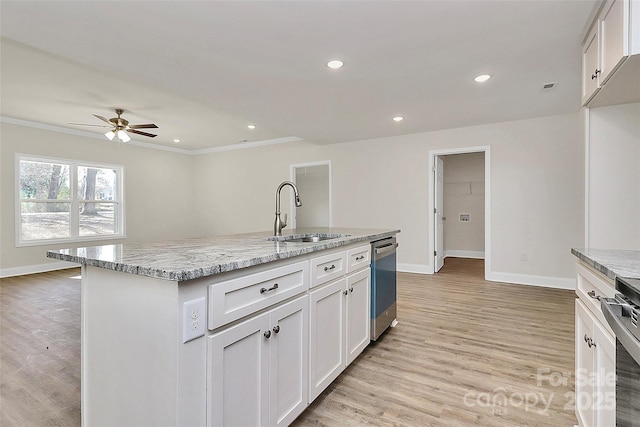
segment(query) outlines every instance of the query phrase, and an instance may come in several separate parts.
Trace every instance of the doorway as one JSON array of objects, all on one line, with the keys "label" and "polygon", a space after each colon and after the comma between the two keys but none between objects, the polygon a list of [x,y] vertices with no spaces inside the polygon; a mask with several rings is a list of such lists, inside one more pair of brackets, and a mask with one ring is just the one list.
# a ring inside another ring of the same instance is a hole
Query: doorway
[{"label": "doorway", "polygon": [[[490,146],[482,146],[455,149],[435,150],[429,152],[429,167],[433,171],[432,182],[429,186],[429,223],[429,251],[431,262],[429,271],[436,274],[443,265],[445,257],[484,258],[485,278],[490,270],[491,260],[490,229]],[[447,163],[452,167],[448,174]]]},{"label": "doorway", "polygon": [[291,223],[292,228],[332,227],[332,212],[331,161],[316,162],[291,165],[291,181],[297,186],[303,205],[298,208],[293,208],[293,200],[291,211],[293,217]]}]

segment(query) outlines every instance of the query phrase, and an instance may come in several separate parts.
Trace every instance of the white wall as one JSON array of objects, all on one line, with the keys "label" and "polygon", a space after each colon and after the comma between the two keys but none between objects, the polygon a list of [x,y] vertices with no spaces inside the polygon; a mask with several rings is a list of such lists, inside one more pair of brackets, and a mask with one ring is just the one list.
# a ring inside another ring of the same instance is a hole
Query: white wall
[{"label": "white wall", "polygon": [[588,224],[587,230],[588,246],[594,248],[640,250],[640,103],[589,109],[588,186],[588,204],[587,208]]},{"label": "white wall", "polygon": [[[290,164],[331,160],[333,177],[333,225],[339,227],[400,228],[398,262],[405,270],[428,271],[432,260],[428,253],[428,191],[431,175],[428,170],[429,150],[491,145],[492,220],[491,229],[492,271],[490,277],[497,280],[545,281],[547,277],[572,281],[574,259],[570,254],[570,247],[582,245],[584,212],[583,125],[579,114],[564,115],[324,146],[300,142],[194,156],[110,144],[104,141],[5,124],[1,126],[2,198],[2,256],[0,266],[3,270],[46,262],[45,247],[14,248],[13,156],[15,152],[124,164],[126,177],[127,241],[142,241],[216,234],[224,234],[273,229],[275,202],[274,194],[279,182],[289,179]],[[289,207],[290,192],[284,191],[282,199],[283,212]],[[520,260],[520,253],[528,253],[526,262]]]},{"label": "white wall", "polygon": [[[46,257],[46,250],[53,247],[91,246],[98,244],[145,241],[198,236],[198,228],[193,219],[194,182],[192,172],[193,156],[112,143],[108,141],[3,123],[0,126],[0,213],[1,223],[0,228],[1,242],[0,275],[21,274],[27,266],[38,266],[35,270],[44,270],[48,267],[41,265],[56,262]],[[124,165],[125,181],[126,239],[91,242],[73,245],[67,244],[21,247],[15,247],[15,179],[15,153],[19,153]]]},{"label": "white wall", "polygon": [[[485,248],[485,188],[484,169],[485,165],[484,152],[475,153],[455,154],[441,156],[444,166],[444,215],[446,219],[444,223],[444,248],[446,256],[477,257],[483,257]],[[470,215],[468,222],[461,222],[459,216],[463,213]]]},{"label": "white wall", "polygon": [[[274,192],[280,182],[287,179],[290,164],[332,159],[334,226],[400,228],[398,259],[399,265],[415,271],[427,271],[432,261],[428,253],[428,189],[431,175],[427,167],[429,150],[491,145],[492,219],[492,266],[494,279],[526,276],[533,281],[549,277],[572,281],[574,260],[569,248],[582,245],[584,227],[584,161],[583,124],[579,113],[533,119],[323,146],[302,142],[198,156],[195,162],[196,183],[207,185],[206,196],[197,198],[198,221],[207,235],[271,229],[273,220]],[[527,253],[526,261],[521,261],[521,253]]]}]

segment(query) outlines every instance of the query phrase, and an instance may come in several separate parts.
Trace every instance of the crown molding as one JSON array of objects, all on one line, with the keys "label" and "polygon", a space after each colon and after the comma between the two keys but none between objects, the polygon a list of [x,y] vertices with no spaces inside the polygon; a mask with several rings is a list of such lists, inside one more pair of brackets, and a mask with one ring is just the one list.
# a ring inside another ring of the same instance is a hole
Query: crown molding
[{"label": "crown molding", "polygon": [[[198,155],[245,149],[262,146],[301,141],[303,139],[296,137],[284,137],[280,138],[227,145],[194,150],[190,150],[145,142],[136,140],[132,138],[127,144],[145,148],[171,152],[189,155]],[[73,129],[47,124],[20,119],[4,116],[0,116],[0,123],[4,123],[61,133],[79,136],[95,139],[104,140],[103,135],[85,131]]]}]

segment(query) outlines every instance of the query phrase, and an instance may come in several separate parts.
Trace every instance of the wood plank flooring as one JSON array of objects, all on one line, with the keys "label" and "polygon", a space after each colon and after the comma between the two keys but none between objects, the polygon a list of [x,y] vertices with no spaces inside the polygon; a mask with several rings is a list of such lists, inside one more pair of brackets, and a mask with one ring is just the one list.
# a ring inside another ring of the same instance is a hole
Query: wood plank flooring
[{"label": "wood plank flooring", "polygon": [[0,423],[1,427],[18,426],[80,426],[80,280],[71,278],[80,274],[80,268],[2,279],[0,283]]},{"label": "wood plank flooring", "polygon": [[[571,426],[576,423],[571,398],[573,387],[574,329],[573,292],[535,287],[484,282],[482,261],[448,258],[442,271],[434,276],[398,273],[398,295],[399,325],[385,333],[378,342],[373,344],[294,422],[294,426],[348,426],[352,425],[397,426]],[[75,269],[0,280],[0,426],[80,426],[80,295],[79,270]]]},{"label": "wood plank flooring", "polygon": [[[574,292],[569,291],[483,281],[483,260],[447,258],[444,268],[437,275],[398,274],[398,327],[388,330],[379,341],[369,347],[295,422],[294,426],[373,425],[382,426],[573,426],[576,422],[572,404],[574,361]],[[541,373],[538,385],[538,368]]]}]

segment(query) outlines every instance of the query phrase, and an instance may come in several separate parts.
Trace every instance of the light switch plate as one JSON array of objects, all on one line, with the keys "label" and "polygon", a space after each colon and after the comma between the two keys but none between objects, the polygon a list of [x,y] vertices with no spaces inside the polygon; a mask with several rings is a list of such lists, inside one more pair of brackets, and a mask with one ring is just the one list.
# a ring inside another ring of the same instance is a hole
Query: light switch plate
[{"label": "light switch plate", "polygon": [[206,325],[206,297],[195,299],[183,303],[183,343],[187,342],[205,335]]}]

